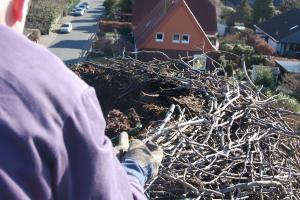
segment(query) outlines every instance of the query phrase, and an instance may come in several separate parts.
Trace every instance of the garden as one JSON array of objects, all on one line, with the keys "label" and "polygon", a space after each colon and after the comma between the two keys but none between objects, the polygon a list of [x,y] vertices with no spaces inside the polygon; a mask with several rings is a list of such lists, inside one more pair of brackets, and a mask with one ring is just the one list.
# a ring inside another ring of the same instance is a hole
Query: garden
[{"label": "garden", "polygon": [[129,0],[106,0],[103,4],[106,12],[104,17],[100,20],[99,25],[100,32],[97,34],[97,38],[93,45],[92,51],[90,55],[90,58],[97,60],[102,57],[111,57],[121,55],[125,51],[132,51],[134,50],[132,29],[131,16],[132,18],[131,1]]}]

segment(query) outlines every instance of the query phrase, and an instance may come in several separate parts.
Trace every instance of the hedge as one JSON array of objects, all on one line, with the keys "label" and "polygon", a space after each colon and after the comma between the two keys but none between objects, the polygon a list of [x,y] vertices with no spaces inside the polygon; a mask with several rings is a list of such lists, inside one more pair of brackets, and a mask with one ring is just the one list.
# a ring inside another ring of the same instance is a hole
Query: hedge
[{"label": "hedge", "polygon": [[110,21],[108,20],[101,20],[99,24],[100,28],[101,31],[106,32],[112,32],[117,31],[122,33],[124,32],[128,33],[130,29],[131,31],[132,29],[132,24],[129,22]]}]

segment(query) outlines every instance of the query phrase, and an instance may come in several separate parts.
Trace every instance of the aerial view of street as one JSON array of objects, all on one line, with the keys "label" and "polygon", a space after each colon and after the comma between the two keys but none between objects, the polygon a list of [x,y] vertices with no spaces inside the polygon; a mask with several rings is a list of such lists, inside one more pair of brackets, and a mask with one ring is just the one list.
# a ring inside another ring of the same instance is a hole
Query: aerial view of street
[{"label": "aerial view of street", "polygon": [[104,7],[102,6],[103,0],[88,0],[89,9],[81,16],[68,16],[63,18],[63,23],[67,22],[71,22],[73,29],[70,33],[58,33],[54,41],[49,44],[48,49],[64,61],[67,65],[76,63],[82,61],[85,57],[88,50],[92,44],[91,40],[96,32],[97,32],[99,28],[98,23],[100,18],[104,11]]}]

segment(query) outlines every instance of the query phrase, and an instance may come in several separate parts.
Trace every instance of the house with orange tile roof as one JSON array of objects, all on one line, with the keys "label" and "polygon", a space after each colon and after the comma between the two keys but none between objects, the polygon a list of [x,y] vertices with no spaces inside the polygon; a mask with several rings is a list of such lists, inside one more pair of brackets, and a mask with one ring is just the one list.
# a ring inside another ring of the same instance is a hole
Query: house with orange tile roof
[{"label": "house with orange tile roof", "polygon": [[133,30],[135,41],[136,50],[158,50],[164,52],[169,56],[175,58],[179,56],[189,56],[200,55],[204,53],[213,52],[217,50],[214,41],[216,41],[217,33],[217,21],[216,6],[212,0],[134,0],[133,5]]}]

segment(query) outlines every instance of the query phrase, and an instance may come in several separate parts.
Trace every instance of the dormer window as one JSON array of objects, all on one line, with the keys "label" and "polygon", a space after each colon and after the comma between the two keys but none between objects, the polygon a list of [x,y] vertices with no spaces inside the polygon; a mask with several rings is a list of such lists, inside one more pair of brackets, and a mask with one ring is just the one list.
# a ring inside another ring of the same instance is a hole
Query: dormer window
[{"label": "dormer window", "polygon": [[173,37],[172,42],[175,43],[180,43],[180,34],[175,33],[174,35],[173,33]]},{"label": "dormer window", "polygon": [[183,34],[182,37],[182,43],[187,44],[189,43],[190,39],[190,35],[188,34]]},{"label": "dormer window", "polygon": [[156,35],[156,42],[163,42],[164,40],[164,33],[160,32],[157,32]]}]

